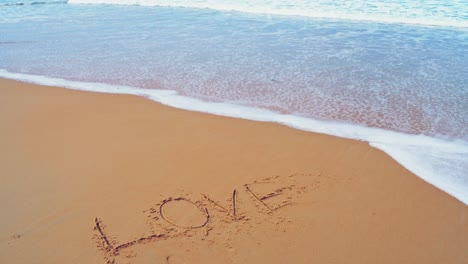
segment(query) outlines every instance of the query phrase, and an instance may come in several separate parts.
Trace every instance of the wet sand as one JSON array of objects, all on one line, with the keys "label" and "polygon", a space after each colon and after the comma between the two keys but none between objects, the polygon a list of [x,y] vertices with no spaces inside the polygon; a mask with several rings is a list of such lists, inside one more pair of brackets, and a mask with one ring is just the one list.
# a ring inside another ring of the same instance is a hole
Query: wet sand
[{"label": "wet sand", "polygon": [[462,203],[412,174],[387,155],[363,142],[301,131],[276,124],[249,121],[175,109],[135,96],[92,93],[22,83],[0,78],[0,215],[0,263],[305,263],[468,263],[468,208]]}]

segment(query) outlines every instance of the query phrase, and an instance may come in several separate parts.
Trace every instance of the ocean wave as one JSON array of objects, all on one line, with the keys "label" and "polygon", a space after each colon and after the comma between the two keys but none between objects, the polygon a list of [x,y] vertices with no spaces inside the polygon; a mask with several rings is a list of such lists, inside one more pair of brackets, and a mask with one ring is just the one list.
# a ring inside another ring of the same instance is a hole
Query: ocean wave
[{"label": "ocean wave", "polygon": [[199,0],[197,1],[189,0],[80,0],[69,0],[69,4],[101,4],[176,7],[211,9],[225,11],[234,11],[250,13],[318,18],[363,21],[368,21],[382,23],[415,24],[429,26],[438,26],[464,28],[468,28],[468,1],[464,0],[455,2],[449,4],[445,1],[438,0],[420,1],[412,1],[392,0],[380,1],[376,0],[364,1],[356,1],[346,0],[342,1],[328,0],[306,1],[266,0],[257,0],[253,1],[241,0],[237,1],[217,0]]},{"label": "ocean wave", "polygon": [[289,114],[283,114],[263,109],[228,103],[209,102],[180,95],[176,91],[143,89],[126,86],[121,86],[98,83],[70,81],[63,79],[43,76],[15,73],[0,69],[0,77],[8,78],[31,83],[61,87],[78,90],[118,94],[126,94],[142,96],[163,104],[174,107],[188,110],[257,121],[277,123],[302,130],[369,142],[370,145],[385,152],[410,171],[429,183],[448,193],[468,206],[468,158],[468,142],[457,140],[453,141],[420,135],[412,135],[376,128],[365,127],[352,124],[328,121],[321,121]]},{"label": "ocean wave", "polygon": [[53,4],[66,4],[69,2],[67,1],[36,1],[32,2],[16,2],[4,3],[0,3],[0,6],[17,6],[32,5],[36,5]]}]

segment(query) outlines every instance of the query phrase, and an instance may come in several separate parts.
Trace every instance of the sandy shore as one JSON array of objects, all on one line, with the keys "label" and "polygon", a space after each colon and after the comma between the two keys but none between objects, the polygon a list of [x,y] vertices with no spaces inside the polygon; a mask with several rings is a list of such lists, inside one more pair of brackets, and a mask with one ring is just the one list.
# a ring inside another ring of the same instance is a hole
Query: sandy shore
[{"label": "sandy shore", "polygon": [[21,83],[2,79],[0,83],[0,156],[0,263],[138,263],[468,263],[468,207],[415,176],[382,152],[369,147],[367,143],[300,131],[279,125],[222,117],[170,108],[139,97],[84,92]]}]

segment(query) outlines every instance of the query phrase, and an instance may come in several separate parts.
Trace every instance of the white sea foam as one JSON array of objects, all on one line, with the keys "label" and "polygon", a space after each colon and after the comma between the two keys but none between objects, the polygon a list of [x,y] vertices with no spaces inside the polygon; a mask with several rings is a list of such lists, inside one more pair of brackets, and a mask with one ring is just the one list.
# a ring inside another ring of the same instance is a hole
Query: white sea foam
[{"label": "white sea foam", "polygon": [[126,86],[120,86],[97,83],[69,81],[64,79],[33,75],[13,73],[0,69],[0,77],[9,78],[31,83],[54,86],[86,91],[120,94],[127,94],[143,96],[160,103],[174,107],[194,111],[265,122],[274,122],[298,129],[308,131],[332,135],[340,137],[366,141],[372,146],[385,152],[405,167],[423,179],[451,195],[464,203],[468,205],[468,143],[463,141],[451,141],[418,135],[410,135],[376,128],[372,128],[343,123],[327,121],[320,121],[293,115],[276,113],[268,110],[227,103],[208,102],[180,95],[176,91],[143,89]]},{"label": "white sea foam", "polygon": [[221,0],[141,0],[69,0],[68,3],[73,4],[103,4],[126,5],[156,6],[165,7],[181,7],[211,9],[225,11],[236,11],[249,13],[253,13],[277,15],[300,16],[318,18],[338,19],[379,22],[386,23],[414,24],[436,26],[444,26],[464,28],[468,28],[468,0],[463,0],[449,3],[442,0],[416,1],[392,0],[341,0],[343,1],[329,0],[303,1],[299,0],[239,0],[235,1]]}]

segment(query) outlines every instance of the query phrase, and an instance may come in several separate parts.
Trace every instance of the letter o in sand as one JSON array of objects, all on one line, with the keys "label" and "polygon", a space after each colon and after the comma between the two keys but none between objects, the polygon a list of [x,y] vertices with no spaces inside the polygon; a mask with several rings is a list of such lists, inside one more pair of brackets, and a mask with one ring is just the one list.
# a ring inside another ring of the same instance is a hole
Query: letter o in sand
[{"label": "letter o in sand", "polygon": [[202,208],[193,202],[183,197],[177,198],[168,198],[162,202],[159,208],[160,215],[162,219],[171,224],[180,228],[189,229],[194,229],[201,228],[207,225],[209,221],[210,217],[208,210],[206,208]]}]

